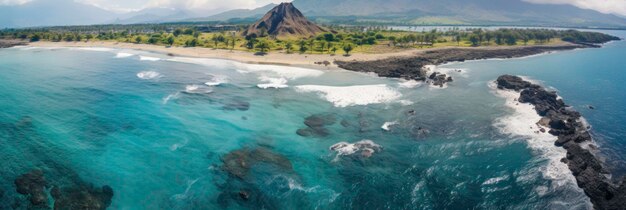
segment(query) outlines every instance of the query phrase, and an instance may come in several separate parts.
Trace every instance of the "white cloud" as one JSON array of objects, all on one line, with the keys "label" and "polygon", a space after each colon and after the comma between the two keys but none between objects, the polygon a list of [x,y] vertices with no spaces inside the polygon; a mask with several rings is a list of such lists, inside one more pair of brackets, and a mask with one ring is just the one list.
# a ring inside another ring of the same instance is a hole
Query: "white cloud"
[{"label": "white cloud", "polygon": [[[221,10],[239,9],[240,8],[251,9],[263,6],[272,3],[279,3],[285,1],[291,1],[289,0],[77,0],[75,1],[97,6],[105,9],[117,11],[128,11],[139,10],[147,8],[170,8],[194,10],[200,11]],[[11,1],[18,1],[16,0],[8,0]],[[6,0],[0,0],[1,1],[8,1]]]},{"label": "white cloud", "polygon": [[0,5],[18,5],[27,3],[31,1],[32,0],[0,0]]},{"label": "white cloud", "polygon": [[523,1],[540,4],[569,4],[580,8],[587,9],[595,10],[603,13],[610,14],[614,14],[624,16],[626,16],[626,0],[523,0]]}]

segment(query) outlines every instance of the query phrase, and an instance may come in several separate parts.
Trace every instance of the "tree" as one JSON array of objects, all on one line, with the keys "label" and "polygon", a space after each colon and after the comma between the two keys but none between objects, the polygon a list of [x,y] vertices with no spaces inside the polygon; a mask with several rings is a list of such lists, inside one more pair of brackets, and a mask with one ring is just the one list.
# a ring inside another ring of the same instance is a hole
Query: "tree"
[{"label": "tree", "polygon": [[178,28],[174,30],[173,34],[176,38],[177,37],[181,34],[183,33],[182,29]]},{"label": "tree", "polygon": [[487,44],[489,44],[491,40],[492,38],[493,40],[493,35],[492,33],[488,31],[488,32],[485,33],[485,38],[487,42]]},{"label": "tree", "polygon": [[306,46],[306,41],[304,40],[300,40],[299,43],[299,49],[300,53],[304,53],[308,50]]},{"label": "tree", "polygon": [[193,37],[195,38],[198,38],[200,34],[198,31],[196,31],[193,33]]},{"label": "tree", "polygon": [[194,38],[195,39],[189,40],[188,39],[185,43],[185,47],[196,47],[198,43],[198,40]]},{"label": "tree", "polygon": [[455,37],[456,41],[458,46],[460,46],[460,44],[461,36],[457,34]]},{"label": "tree", "polygon": [[194,34],[194,30],[190,28],[186,28],[183,32],[183,34],[188,35],[193,35]]},{"label": "tree", "polygon": [[142,37],[140,36],[138,36],[135,38],[135,42],[138,44],[142,42]]},{"label": "tree", "polygon": [[506,43],[509,45],[515,45],[517,42],[517,38],[511,34],[508,34],[506,37]]},{"label": "tree", "polygon": [[335,38],[334,34],[330,33],[326,33],[322,36],[324,36],[324,40],[328,42],[331,42],[335,40]]},{"label": "tree", "polygon": [[256,48],[257,48],[262,52],[260,53],[265,53],[268,49],[269,51],[269,43],[268,45],[267,41],[263,40],[259,42],[256,46]]},{"label": "tree", "polygon": [[478,46],[480,44],[480,40],[478,36],[479,35],[473,34],[469,36],[469,40],[472,44],[472,46]]},{"label": "tree", "polygon": [[41,37],[39,34],[35,34],[31,36],[30,41],[31,42],[36,42],[40,41]]},{"label": "tree", "polygon": [[247,40],[246,44],[246,48],[251,49],[253,49],[254,48],[257,41],[256,38],[251,38]]},{"label": "tree", "polygon": [[172,46],[174,42],[175,41],[173,36],[169,35],[171,36],[168,36],[167,40],[166,38],[166,43],[170,46]]},{"label": "tree", "polygon": [[331,50],[333,55],[337,53],[336,52],[338,49],[335,47],[331,47],[333,48]]},{"label": "tree", "polygon": [[343,50],[344,50],[346,54],[344,55],[350,55],[350,53],[353,49],[353,48],[352,44],[346,44],[343,46]]},{"label": "tree", "polygon": [[314,41],[316,40],[312,39],[311,39],[308,44],[309,46],[309,48],[312,55],[313,52],[314,44],[315,42]]},{"label": "tree", "polygon": [[291,50],[293,49],[293,44],[291,42],[287,42],[285,45],[285,47],[287,54],[291,54]]}]

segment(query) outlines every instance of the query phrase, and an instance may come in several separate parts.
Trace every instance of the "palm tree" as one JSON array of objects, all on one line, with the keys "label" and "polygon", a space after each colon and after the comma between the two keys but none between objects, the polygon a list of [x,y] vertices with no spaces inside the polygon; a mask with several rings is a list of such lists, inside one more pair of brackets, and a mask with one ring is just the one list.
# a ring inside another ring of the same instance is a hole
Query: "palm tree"
[{"label": "palm tree", "polygon": [[352,44],[346,44],[343,46],[343,50],[344,50],[346,54],[345,54],[346,56],[350,55],[350,53],[353,49],[353,48]]}]

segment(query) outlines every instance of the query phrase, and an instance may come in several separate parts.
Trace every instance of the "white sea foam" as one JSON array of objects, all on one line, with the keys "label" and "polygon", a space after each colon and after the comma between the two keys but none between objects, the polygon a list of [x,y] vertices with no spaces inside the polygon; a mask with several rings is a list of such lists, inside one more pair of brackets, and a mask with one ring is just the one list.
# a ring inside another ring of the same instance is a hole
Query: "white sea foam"
[{"label": "white sea foam", "polygon": [[[497,89],[495,82],[489,82],[489,86],[496,95],[506,99],[505,105],[515,111],[510,115],[502,117],[495,120],[494,125],[497,128],[504,134],[508,134],[514,137],[525,139],[529,148],[542,159],[546,160],[547,164],[544,164],[538,169],[544,178],[552,180],[552,188],[558,188],[566,185],[575,186],[576,184],[574,177],[569,171],[568,166],[559,160],[566,156],[566,150],[560,147],[556,147],[554,143],[558,138],[550,134],[539,131],[541,127],[537,123],[542,117],[537,114],[533,105],[526,103],[520,103],[516,100],[519,98],[519,92],[508,90],[503,90]],[[546,131],[550,128],[544,128]],[[523,180],[524,178],[517,178]]]},{"label": "white sea foam", "polygon": [[179,94],[180,96],[180,92],[175,92],[177,93],[170,94],[167,96],[163,98],[163,104],[167,104],[171,99],[175,99],[178,98]]},{"label": "white sea foam", "polygon": [[184,141],[179,143],[176,143],[170,146],[170,151],[175,151],[179,149],[180,148],[185,147],[188,143],[188,139],[184,139]]},{"label": "white sea foam", "polygon": [[319,96],[332,103],[337,107],[346,107],[350,106],[374,104],[385,103],[389,103],[401,98],[402,94],[396,90],[387,86],[387,85],[382,84],[380,85],[370,85],[348,86],[331,86],[309,85],[295,86],[296,91],[301,92],[314,92],[319,94]]},{"label": "white sea foam", "polygon": [[187,186],[183,194],[177,194],[173,196],[174,199],[179,200],[183,200],[188,198],[188,195],[190,190],[196,182],[200,180],[200,178],[199,178],[192,180],[188,181]]},{"label": "white sea foam", "polygon": [[94,47],[73,47],[69,49],[76,50],[92,51],[103,52],[108,52],[116,50],[111,48]]},{"label": "white sea foam", "polygon": [[205,85],[210,86],[218,86],[222,84],[227,83],[229,82],[229,78],[227,76],[221,75],[213,75],[213,78],[209,81],[205,83]]},{"label": "white sea foam", "polygon": [[390,127],[394,125],[396,125],[399,123],[396,121],[392,121],[394,122],[385,122],[381,127],[382,129],[386,131],[390,131]]},{"label": "white sea foam", "polygon": [[401,88],[405,88],[409,89],[418,87],[422,86],[423,83],[415,80],[401,80],[401,82],[397,85]]},{"label": "white sea foam", "polygon": [[160,78],[163,76],[159,73],[154,71],[142,71],[138,73],[137,72],[136,76],[141,79],[146,80],[151,80]]},{"label": "white sea foam", "polygon": [[328,148],[331,150],[337,152],[336,158],[332,161],[337,161],[340,156],[351,155],[361,150],[364,157],[369,157],[377,151],[383,150],[381,146],[370,140],[365,139],[354,143],[342,142],[337,143]]},{"label": "white sea foam", "polygon": [[140,54],[139,58],[140,56],[140,60],[145,61],[158,61],[162,59],[160,58],[145,56],[141,56]]},{"label": "white sea foam", "polygon": [[240,63],[235,63],[236,68],[240,71],[260,74],[264,76],[274,76],[283,78],[288,79],[297,79],[307,77],[316,77],[321,75],[325,72],[318,70],[295,67],[284,66],[270,65],[246,64]]},{"label": "white sea foam", "polygon": [[117,53],[115,57],[118,58],[125,58],[130,57],[135,55],[130,53],[118,52],[120,53]]},{"label": "white sea foam", "polygon": [[203,94],[210,93],[213,91],[210,87],[202,85],[190,84],[192,85],[188,85],[185,87],[185,91],[186,93],[195,94]]},{"label": "white sea foam", "polygon": [[258,83],[257,87],[263,89],[276,88],[274,89],[286,88],[288,87],[287,83],[288,81],[284,78],[274,78],[261,76],[260,79],[262,81],[267,83],[259,84]]},{"label": "white sea foam", "polygon": [[491,178],[482,183],[482,185],[489,185],[496,184],[502,181],[509,179],[509,176],[507,175],[503,175],[503,176]]}]

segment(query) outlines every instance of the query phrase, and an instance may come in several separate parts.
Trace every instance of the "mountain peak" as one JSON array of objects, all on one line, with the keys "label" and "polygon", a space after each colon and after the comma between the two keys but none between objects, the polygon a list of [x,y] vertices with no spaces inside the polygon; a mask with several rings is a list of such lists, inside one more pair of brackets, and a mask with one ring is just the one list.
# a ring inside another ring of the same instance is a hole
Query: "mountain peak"
[{"label": "mountain peak", "polygon": [[279,37],[286,36],[313,36],[321,32],[325,32],[326,30],[319,26],[311,22],[291,3],[284,2],[280,4],[269,11],[261,19],[244,31],[244,35],[249,36],[257,36],[270,35]]}]

